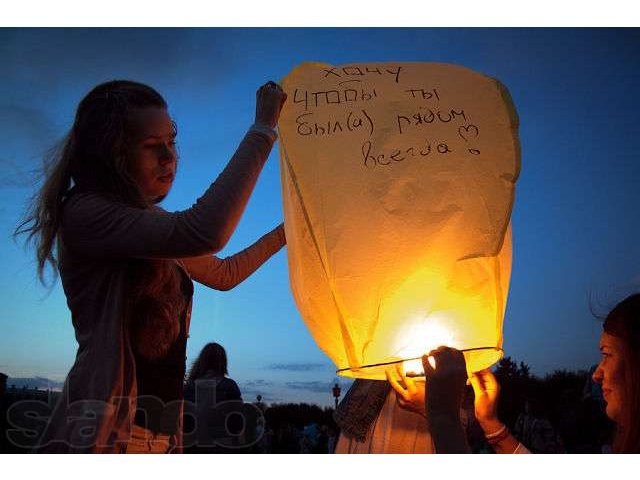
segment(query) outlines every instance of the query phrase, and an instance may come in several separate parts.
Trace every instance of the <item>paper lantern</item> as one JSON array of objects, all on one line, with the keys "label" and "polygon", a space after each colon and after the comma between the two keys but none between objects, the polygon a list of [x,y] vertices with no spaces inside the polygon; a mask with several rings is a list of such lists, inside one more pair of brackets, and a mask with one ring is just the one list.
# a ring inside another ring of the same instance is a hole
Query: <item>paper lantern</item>
[{"label": "paper lantern", "polygon": [[[319,347],[329,356],[343,376],[384,380],[384,363],[417,357],[442,344],[464,349],[470,372],[493,365],[502,355],[502,328],[511,267],[510,219],[519,169],[518,120],[508,92],[498,81],[460,66],[432,63],[366,63],[338,67],[307,62],[297,67],[281,82],[289,97],[279,121],[282,187],[291,286],[296,305]],[[405,362],[405,370],[422,370],[419,362]]]}]

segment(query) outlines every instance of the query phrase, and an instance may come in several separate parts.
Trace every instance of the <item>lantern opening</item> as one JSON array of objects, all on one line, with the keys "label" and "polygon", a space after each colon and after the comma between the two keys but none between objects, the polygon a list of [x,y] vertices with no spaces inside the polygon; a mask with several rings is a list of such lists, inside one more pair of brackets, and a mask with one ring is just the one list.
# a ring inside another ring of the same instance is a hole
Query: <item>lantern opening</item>
[{"label": "lantern opening", "polygon": [[[353,367],[347,367],[336,370],[336,373],[343,376],[363,378],[379,378],[378,372],[382,370],[384,376],[384,369],[392,365],[403,363],[403,368],[405,376],[412,377],[423,377],[424,373],[422,365],[422,356],[408,358],[401,358],[391,361]],[[503,352],[502,348],[485,346],[487,347],[478,347],[463,349],[459,349],[465,355],[465,360],[469,365],[469,357],[474,354],[483,352],[487,353],[493,358],[498,359],[502,357]],[[496,362],[494,360],[491,364]]]}]

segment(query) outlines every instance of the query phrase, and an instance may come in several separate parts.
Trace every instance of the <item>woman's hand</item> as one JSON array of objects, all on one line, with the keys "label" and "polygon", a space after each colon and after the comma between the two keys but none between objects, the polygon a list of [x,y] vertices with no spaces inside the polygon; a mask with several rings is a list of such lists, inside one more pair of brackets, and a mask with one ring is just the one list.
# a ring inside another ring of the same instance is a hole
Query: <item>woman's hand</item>
[{"label": "woman's hand", "polygon": [[500,429],[502,425],[498,418],[497,409],[500,387],[495,376],[487,369],[474,373],[470,380],[475,394],[474,404],[476,417],[485,432],[492,433]]},{"label": "woman's hand", "polygon": [[387,379],[397,394],[397,400],[400,406],[405,409],[426,417],[425,406],[425,391],[423,382],[416,382],[410,377],[404,377],[400,364],[395,364],[395,368],[386,370]]},{"label": "woman's hand", "polygon": [[269,81],[258,89],[256,93],[256,110],[255,123],[272,129],[276,127],[280,114],[282,108],[286,100],[287,95],[278,84],[272,81]]},{"label": "woman's hand", "polygon": [[[427,417],[432,421],[443,419],[460,423],[460,412],[467,378],[466,363],[461,351],[451,348],[442,346],[422,357],[422,361],[426,379],[426,405]],[[434,365],[430,361],[430,357],[434,359]]]}]

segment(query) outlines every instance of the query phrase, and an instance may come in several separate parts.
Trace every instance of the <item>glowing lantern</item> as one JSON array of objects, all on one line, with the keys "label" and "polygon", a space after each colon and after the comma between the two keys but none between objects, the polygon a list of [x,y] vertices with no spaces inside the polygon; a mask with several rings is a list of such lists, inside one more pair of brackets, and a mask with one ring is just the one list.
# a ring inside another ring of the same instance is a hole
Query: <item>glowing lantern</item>
[{"label": "glowing lantern", "polygon": [[[289,98],[279,122],[284,211],[292,292],[302,317],[321,349],[331,358],[342,375],[361,378],[384,379],[384,363],[415,358],[442,344],[465,350],[470,372],[495,364],[502,354],[502,327],[511,267],[510,219],[520,164],[516,114],[507,90],[496,80],[459,66],[430,63],[356,64],[338,67],[307,62],[295,68],[281,83]],[[423,371],[419,362],[405,362],[405,371]]]}]

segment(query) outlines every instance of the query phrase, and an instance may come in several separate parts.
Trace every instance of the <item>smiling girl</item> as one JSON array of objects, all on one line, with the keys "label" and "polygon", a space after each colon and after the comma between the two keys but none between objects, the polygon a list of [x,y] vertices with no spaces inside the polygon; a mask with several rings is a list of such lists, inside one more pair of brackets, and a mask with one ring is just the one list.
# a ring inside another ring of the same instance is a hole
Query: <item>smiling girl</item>
[{"label": "smiling girl", "polygon": [[[600,341],[601,360],[593,375],[593,380],[601,385],[606,405],[606,415],[617,425],[613,445],[613,453],[640,453],[640,294],[633,294],[621,302],[606,316]],[[500,387],[490,370],[474,373],[470,380],[475,392],[475,415],[497,453],[512,453],[525,450],[497,418],[497,405]]]},{"label": "smiling girl", "polygon": [[640,453],[640,294],[635,294],[622,301],[610,312],[605,321],[600,341],[601,361],[593,375],[594,381],[601,384],[606,407],[606,415],[617,424],[612,450],[617,453]]}]

